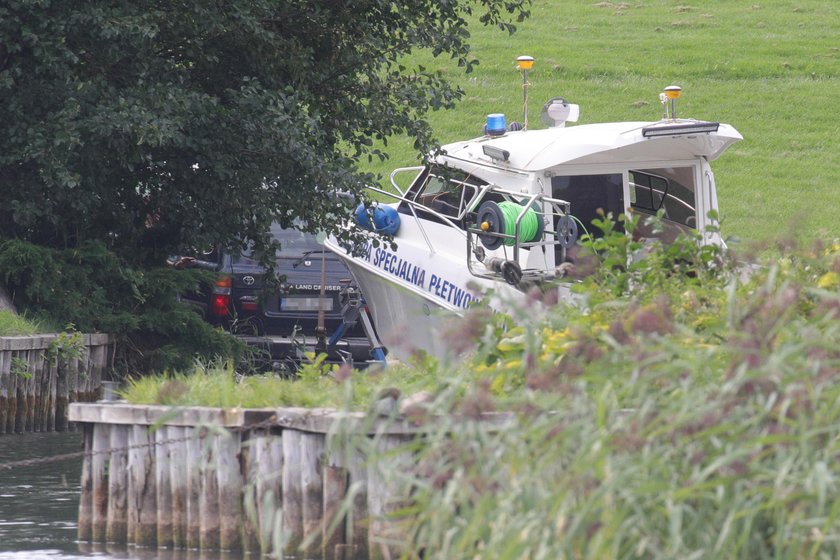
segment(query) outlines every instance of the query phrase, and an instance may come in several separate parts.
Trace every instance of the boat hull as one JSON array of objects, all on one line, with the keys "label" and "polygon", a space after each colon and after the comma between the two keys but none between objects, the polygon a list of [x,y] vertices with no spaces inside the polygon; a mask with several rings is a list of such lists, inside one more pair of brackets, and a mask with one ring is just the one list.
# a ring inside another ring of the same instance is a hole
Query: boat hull
[{"label": "boat hull", "polygon": [[347,260],[347,265],[360,287],[364,295],[374,324],[383,344],[388,348],[389,357],[405,361],[417,355],[421,351],[434,356],[439,359],[446,359],[450,352],[445,340],[445,332],[451,325],[452,320],[458,318],[464,311],[446,307],[418,294],[401,283],[389,279],[360,265],[352,260]]},{"label": "boat hull", "polygon": [[[402,222],[397,248],[376,247],[369,241],[361,256],[352,256],[333,239],[328,239],[325,246],[344,260],[364,295],[378,335],[392,357],[403,361],[422,351],[441,360],[452,359],[456,354],[446,341],[457,327],[457,318],[462,317],[470,307],[487,297],[488,290],[492,290],[491,301],[486,303],[497,309],[501,299],[518,301],[524,295],[513,287],[472,275],[464,264],[467,253],[465,237],[440,224],[426,223],[422,225],[411,218]],[[428,245],[420,231],[421,226],[432,243]]]}]

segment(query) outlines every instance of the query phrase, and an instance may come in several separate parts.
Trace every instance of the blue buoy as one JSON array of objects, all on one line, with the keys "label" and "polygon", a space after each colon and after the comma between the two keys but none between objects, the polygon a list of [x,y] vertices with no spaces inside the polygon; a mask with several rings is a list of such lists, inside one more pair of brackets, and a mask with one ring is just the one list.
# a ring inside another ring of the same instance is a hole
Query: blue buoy
[{"label": "blue buoy", "polygon": [[500,113],[492,114],[487,115],[486,134],[490,136],[499,136],[505,134],[506,130],[506,122],[505,115]]},{"label": "blue buoy", "polygon": [[365,229],[372,231],[373,228],[370,221],[370,217],[367,208],[364,203],[360,203],[357,207],[354,213],[354,217],[358,225]]},{"label": "blue buoy", "polygon": [[[399,215],[396,209],[390,206],[374,204],[370,209],[362,203],[355,209],[354,216],[357,223],[362,227],[368,230],[387,235],[394,236],[398,231],[401,223]],[[371,223],[371,213],[372,215],[373,223]]]}]

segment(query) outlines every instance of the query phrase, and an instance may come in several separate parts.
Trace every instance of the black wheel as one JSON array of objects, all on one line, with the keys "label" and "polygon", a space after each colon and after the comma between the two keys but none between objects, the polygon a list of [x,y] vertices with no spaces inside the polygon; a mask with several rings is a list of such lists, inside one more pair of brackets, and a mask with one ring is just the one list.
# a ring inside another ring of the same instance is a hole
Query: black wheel
[{"label": "black wheel", "polygon": [[573,217],[568,215],[558,217],[557,226],[557,237],[560,245],[565,248],[568,248],[574,245],[578,237],[578,229],[577,224]]}]

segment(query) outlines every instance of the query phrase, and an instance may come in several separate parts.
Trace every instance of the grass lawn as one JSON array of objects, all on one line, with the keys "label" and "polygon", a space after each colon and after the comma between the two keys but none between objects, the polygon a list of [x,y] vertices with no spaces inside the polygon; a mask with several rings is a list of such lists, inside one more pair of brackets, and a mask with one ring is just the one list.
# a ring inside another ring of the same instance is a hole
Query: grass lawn
[{"label": "grass lawn", "polygon": [[[522,119],[521,75],[515,70],[515,58],[523,53],[537,58],[531,74],[529,123],[532,128],[543,128],[538,115],[544,101],[560,95],[581,106],[581,123],[624,120],[656,120],[660,118],[659,91],[672,83],[684,88],[678,111],[679,116],[728,122],[745,137],[713,165],[716,174],[725,235],[764,242],[782,235],[796,235],[802,240],[840,237],[840,224],[833,214],[840,205],[840,157],[838,153],[840,126],[835,107],[840,93],[840,3],[823,0],[716,1],[657,1],[626,3],[535,0],[530,18],[512,35],[475,23],[471,30],[474,55],[482,62],[474,73],[465,76],[451,61],[419,54],[410,61],[439,69],[466,92],[457,110],[432,114],[429,119],[442,143],[479,135],[487,113],[504,112],[510,121]],[[388,145],[391,160],[367,168],[386,177],[393,167],[418,164],[418,157],[407,140],[395,137]]]}]

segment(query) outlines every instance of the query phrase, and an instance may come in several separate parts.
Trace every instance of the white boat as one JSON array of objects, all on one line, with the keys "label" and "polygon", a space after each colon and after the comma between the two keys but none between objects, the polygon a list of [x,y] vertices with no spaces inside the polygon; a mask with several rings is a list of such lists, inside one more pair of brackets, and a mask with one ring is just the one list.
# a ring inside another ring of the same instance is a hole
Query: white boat
[{"label": "white boat", "polygon": [[[391,355],[401,360],[420,349],[441,359],[451,355],[445,320],[461,314],[489,288],[500,300],[514,305],[534,283],[555,280],[565,294],[558,267],[571,258],[577,238],[585,232],[596,234],[591,224],[599,209],[617,216],[622,213],[653,214],[663,208],[666,229],[657,235],[650,231],[641,234],[668,239],[685,230],[697,229],[705,243],[723,243],[708,214],[719,209],[711,162],[742,137],[730,124],[676,118],[675,101],[681,90],[672,85],[662,93],[663,119],[655,122],[619,122],[566,126],[566,121],[576,120],[578,108],[558,97],[543,107],[543,120],[554,126],[534,131],[518,125],[506,126],[503,115],[489,115],[484,136],[443,146],[442,153],[430,157],[426,166],[397,169],[391,174],[392,192],[372,187],[377,194],[392,201],[357,211],[357,221],[367,228],[394,235],[395,249],[369,241],[361,256],[355,256],[331,237],[326,245],[345,260],[365,296],[376,328]],[[397,177],[406,172],[414,175],[409,187],[401,190]]]}]

